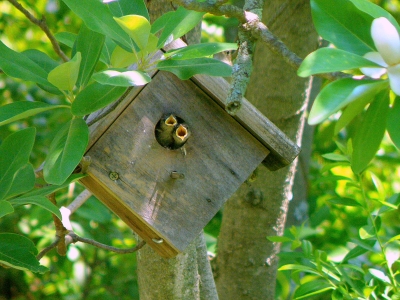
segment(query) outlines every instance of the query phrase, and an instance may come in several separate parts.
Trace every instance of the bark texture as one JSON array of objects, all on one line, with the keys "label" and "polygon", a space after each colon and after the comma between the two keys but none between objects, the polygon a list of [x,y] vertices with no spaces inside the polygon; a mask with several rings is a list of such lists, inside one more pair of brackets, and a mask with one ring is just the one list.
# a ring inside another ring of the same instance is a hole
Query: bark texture
[{"label": "bark texture", "polygon": [[[218,253],[215,272],[217,288],[220,299],[274,299],[276,275],[280,245],[267,241],[266,236],[281,235],[283,231],[289,202],[292,198],[292,187],[296,162],[290,166],[272,173],[261,165],[256,171],[256,176],[252,176],[225,205],[221,231],[218,243]],[[300,146],[304,119],[304,113],[307,107],[309,80],[297,77],[296,71],[287,66],[281,58],[271,53],[265,45],[258,43],[256,48],[254,60],[254,70],[247,91],[246,97],[262,112]],[[312,24],[308,0],[283,1],[279,0],[267,0],[264,6],[263,21],[273,33],[286,43],[289,48],[303,58],[317,47],[317,35]]]}]

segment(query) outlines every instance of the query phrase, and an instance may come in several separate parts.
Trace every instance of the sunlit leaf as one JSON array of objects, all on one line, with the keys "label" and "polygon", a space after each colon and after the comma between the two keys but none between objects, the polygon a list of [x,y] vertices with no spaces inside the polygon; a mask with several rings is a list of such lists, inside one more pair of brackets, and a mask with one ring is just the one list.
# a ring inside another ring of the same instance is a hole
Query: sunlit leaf
[{"label": "sunlit leaf", "polygon": [[391,284],[391,281],[387,275],[385,275],[385,273],[380,270],[372,268],[368,269],[369,273],[376,278],[388,284]]},{"label": "sunlit leaf", "polygon": [[364,80],[355,80],[348,78],[345,79],[337,80],[327,85],[318,95],[311,109],[308,121],[309,125],[314,125],[320,123],[336,112],[350,103],[376,94],[381,90],[388,87],[388,81]]},{"label": "sunlit leaf", "polygon": [[236,50],[238,46],[236,43],[202,43],[200,44],[196,44],[181,48],[168,51],[164,55],[164,57],[169,58],[176,60],[190,59],[204,57],[212,55],[223,51]]},{"label": "sunlit leaf", "polygon": [[21,197],[9,200],[10,204],[12,204],[14,208],[22,205],[31,204],[39,206],[45,209],[54,214],[60,219],[61,219],[61,214],[58,207],[52,203],[49,199],[43,196],[31,196],[27,197]]},{"label": "sunlit leaf", "polygon": [[312,16],[317,32],[325,39],[331,42],[339,48],[356,54],[363,55],[368,52],[375,51],[375,47],[370,32],[371,25],[373,18],[369,15],[357,9],[354,4],[347,0],[337,0],[333,1],[319,0],[311,0]]},{"label": "sunlit leaf", "polygon": [[[158,47],[160,48],[169,43],[179,38],[188,32],[198,24],[202,19],[204,12],[199,12],[187,10],[180,6],[169,18],[165,25],[163,30],[159,38]],[[152,33],[156,33],[153,30]]]},{"label": "sunlit leaf", "polygon": [[313,268],[307,266],[295,264],[286,264],[288,265],[284,265],[278,269],[280,270],[278,271],[291,270],[303,272],[309,273],[312,274],[319,275],[319,273]]},{"label": "sunlit leaf", "polygon": [[0,107],[0,126],[22,119],[35,115],[39,113],[53,109],[60,108],[68,108],[68,106],[62,105],[52,105],[42,102],[20,101],[17,102],[13,102]]},{"label": "sunlit leaf", "polygon": [[373,158],[378,150],[386,129],[386,120],[389,108],[389,99],[387,91],[383,91],[377,95],[376,99],[371,103],[361,123],[358,127],[353,140],[353,151],[351,163],[353,171],[357,174],[362,172]]},{"label": "sunlit leaf", "polygon": [[110,70],[106,70],[93,75],[93,79],[102,84],[107,85],[119,86],[123,87],[136,86],[141,86],[146,84],[151,81],[151,77],[147,73],[139,71],[124,71]]},{"label": "sunlit leaf", "polygon": [[78,78],[80,65],[81,61],[81,55],[79,51],[71,60],[60,65],[51,71],[48,75],[48,81],[61,90],[65,90],[72,91]]},{"label": "sunlit leaf", "polygon": [[367,239],[375,236],[375,228],[370,225],[365,225],[359,229],[359,234],[361,239]]},{"label": "sunlit leaf", "polygon": [[368,250],[359,246],[356,246],[347,253],[343,260],[343,262],[347,261],[349,260],[360,256],[367,252]]},{"label": "sunlit leaf", "polygon": [[133,44],[128,35],[116,22],[113,18],[113,16],[110,11],[106,5],[97,0],[87,0],[83,1],[79,0],[63,0],[64,3],[76,14],[83,20],[88,28],[96,32],[103,34],[116,41],[128,49],[132,49]]},{"label": "sunlit leaf", "polygon": [[138,58],[136,54],[136,53],[129,52],[118,46],[116,46],[113,51],[110,58],[110,62],[113,67],[118,68],[122,68],[127,67],[137,62]]},{"label": "sunlit leaf", "polygon": [[342,50],[334,48],[322,48],[308,55],[303,61],[297,72],[300,77],[307,77],[314,74],[326,73],[347,70],[357,69],[363,67],[381,67],[381,66],[373,62],[358,55]]},{"label": "sunlit leaf", "polygon": [[81,60],[77,82],[76,84],[78,88],[86,86],[93,72],[98,61],[103,48],[103,46],[105,39],[104,35],[89,29],[83,24],[80,30],[76,40],[76,44],[74,48],[74,53],[81,53],[82,58]]},{"label": "sunlit leaf", "polygon": [[122,87],[107,85],[103,85],[99,83],[95,82],[86,87],[86,88],[79,93],[72,104],[72,113],[77,116],[81,116],[89,114],[102,108],[113,102],[119,98],[126,91],[126,87]]},{"label": "sunlit leaf", "polygon": [[127,34],[131,37],[141,50],[145,48],[147,45],[150,33],[151,27],[150,23],[145,17],[138,15],[126,15],[128,16],[123,16],[119,18],[114,17],[115,20]]},{"label": "sunlit leaf", "polygon": [[0,200],[0,218],[1,218],[6,215],[14,212],[14,208],[12,206],[9,202],[4,200]]},{"label": "sunlit leaf", "polygon": [[43,169],[44,179],[51,184],[59,185],[66,181],[80,161],[84,153],[85,153],[89,137],[89,132],[88,127],[85,121],[75,117],[61,128],[50,145],[49,152],[44,163]]},{"label": "sunlit leaf", "polygon": [[34,272],[43,273],[49,270],[46,267],[42,266],[36,258],[35,256],[38,252],[32,241],[25,237],[20,235],[8,233],[2,233],[0,236],[0,263],[5,265],[11,267],[21,270],[28,270]]},{"label": "sunlit leaf", "polygon": [[203,74],[211,76],[221,76],[226,77],[231,76],[232,72],[232,67],[218,60],[210,58],[196,58],[198,59],[182,60],[172,60],[172,59],[160,61],[157,65],[157,68],[160,70],[168,71],[174,74],[181,79],[184,80],[188,79],[194,75],[199,74]]},{"label": "sunlit leaf", "polygon": [[0,199],[3,199],[7,194],[14,181],[14,177],[17,172],[29,162],[29,157],[31,153],[33,146],[36,132],[35,128],[27,128],[14,133],[10,135],[4,140],[0,146]]}]

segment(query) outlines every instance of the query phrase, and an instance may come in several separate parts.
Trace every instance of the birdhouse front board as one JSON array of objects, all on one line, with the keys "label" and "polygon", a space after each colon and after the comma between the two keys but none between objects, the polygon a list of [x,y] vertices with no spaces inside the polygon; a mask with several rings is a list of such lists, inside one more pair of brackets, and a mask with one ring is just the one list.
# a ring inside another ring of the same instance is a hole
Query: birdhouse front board
[{"label": "birdhouse front board", "polygon": [[[113,111],[99,121],[90,126],[90,137],[89,146],[86,154],[92,160],[85,177],[81,181],[84,185],[163,257],[173,257],[184,250],[192,240],[196,237],[227,200],[252,173],[261,162],[273,171],[291,163],[299,153],[300,149],[260,112],[244,98],[240,111],[233,117],[224,110],[229,84],[221,78],[196,75],[189,80],[182,81],[170,73],[158,71],[152,74],[152,81],[144,87],[135,87],[127,91]],[[170,142],[163,143],[159,135],[160,122],[165,122],[169,115],[174,117],[166,122],[174,127],[175,134],[180,122],[180,137],[184,138],[189,137],[183,147],[171,146]],[[170,44],[170,48],[186,46],[179,40]],[[102,115],[101,111],[89,116],[88,121]]]},{"label": "birdhouse front board", "polygon": [[[181,81],[170,73],[158,72],[150,83],[142,89],[125,109],[103,133],[86,153],[91,159],[88,175],[82,182],[91,191],[161,255],[165,257],[172,257],[184,250],[227,200],[266,157],[269,153],[267,148],[230,116],[201,89],[191,81]],[[156,140],[156,125],[165,114],[174,114],[186,123],[191,136],[183,147],[173,150],[164,147]]]}]

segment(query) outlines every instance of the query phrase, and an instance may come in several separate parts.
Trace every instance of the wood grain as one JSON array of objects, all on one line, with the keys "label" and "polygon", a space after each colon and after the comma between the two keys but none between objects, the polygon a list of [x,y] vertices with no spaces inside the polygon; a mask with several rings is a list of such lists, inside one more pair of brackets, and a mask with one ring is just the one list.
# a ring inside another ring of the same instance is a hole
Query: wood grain
[{"label": "wood grain", "polygon": [[[269,151],[258,140],[231,117],[206,94],[191,81],[181,81],[170,73],[158,72],[151,82],[140,91],[130,103],[100,136],[87,153],[93,159],[87,177],[82,181],[90,190],[164,257],[170,257],[183,250],[192,241],[226,201],[268,155]],[[191,131],[191,136],[185,146],[186,156],[182,150],[169,150],[159,145],[155,139],[154,131],[156,124],[164,113],[173,113],[185,120]],[[183,174],[184,179],[171,179],[170,174],[174,171]],[[113,182],[108,175],[111,171],[119,173],[119,179]],[[154,237],[165,239],[163,244],[150,243]]]}]

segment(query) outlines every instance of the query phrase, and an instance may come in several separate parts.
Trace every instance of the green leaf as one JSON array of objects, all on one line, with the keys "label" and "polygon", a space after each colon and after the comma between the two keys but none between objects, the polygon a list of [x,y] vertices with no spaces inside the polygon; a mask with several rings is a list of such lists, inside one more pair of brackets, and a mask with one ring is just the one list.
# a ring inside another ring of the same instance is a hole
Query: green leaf
[{"label": "green leaf", "polygon": [[23,54],[14,51],[8,48],[5,44],[0,41],[0,68],[6,75],[17,78],[27,81],[32,81],[44,85],[51,85],[47,80],[47,72],[41,67],[27,56]]},{"label": "green leaf", "polygon": [[292,240],[291,238],[283,236],[268,236],[267,239],[272,242],[276,242],[280,243],[283,242],[291,242]]},{"label": "green leaf", "polygon": [[129,15],[118,18],[114,17],[115,20],[127,34],[131,37],[141,50],[146,48],[150,34],[151,26],[149,22],[145,17],[138,15]]},{"label": "green leaf", "polygon": [[101,61],[107,65],[110,65],[111,60],[111,56],[117,46],[115,42],[108,37],[106,37],[105,42],[103,46],[102,52],[100,58]]},{"label": "green leaf", "polygon": [[49,199],[43,196],[33,196],[27,197],[23,196],[25,197],[21,197],[9,200],[10,204],[12,204],[14,208],[22,205],[31,204],[37,205],[45,209],[54,214],[60,219],[61,219],[61,214],[58,207],[52,203]]},{"label": "green leaf", "polygon": [[9,202],[4,200],[0,200],[0,218],[1,218],[6,215],[14,212],[14,208],[12,206]]},{"label": "green leaf", "polygon": [[133,48],[133,44],[129,36],[116,22],[113,18],[113,16],[107,6],[101,2],[97,0],[87,0],[83,1],[79,0],[63,0],[64,3],[76,14],[82,19],[88,28],[94,31],[102,34],[116,41],[126,48],[131,49]]},{"label": "green leaf", "polygon": [[236,50],[238,46],[236,43],[203,43],[199,44],[191,45],[177,49],[171,50],[165,53],[163,57],[170,58],[176,60],[180,60],[197,58],[209,56],[223,51]]},{"label": "green leaf", "polygon": [[49,72],[59,65],[59,63],[51,58],[45,53],[35,49],[29,49],[22,52],[20,53],[26,56],[30,59],[36,63],[47,72]]},{"label": "green leaf", "polygon": [[313,280],[302,284],[296,290],[294,296],[295,299],[304,299],[304,298],[308,299],[312,296],[320,294],[325,292],[329,290],[333,290],[335,288],[328,282],[324,280]]},{"label": "green leaf", "polygon": [[363,112],[366,106],[367,105],[373,100],[375,95],[374,94],[370,94],[363,97],[351,103],[346,107],[341,115],[335,125],[335,129],[334,131],[335,135],[339,133],[341,129],[342,129],[350,123],[355,117]]},{"label": "green leaf", "polygon": [[77,34],[70,32],[59,32],[54,35],[57,41],[67,46],[72,49],[75,43],[77,36]]},{"label": "green leaf", "polygon": [[[73,174],[68,177],[68,178],[63,184],[59,185],[49,185],[39,188],[37,188],[21,196],[25,198],[30,197],[42,196],[46,196],[59,190],[68,187],[71,183],[81,179],[82,178],[86,176],[85,174]],[[14,198],[17,199],[19,198]]]},{"label": "green leaf", "polygon": [[5,265],[14,268],[21,270],[28,270],[34,272],[43,273],[49,270],[45,267],[40,265],[39,261],[37,260],[35,256],[38,252],[32,241],[25,237],[20,235],[8,233],[0,234],[0,262]]},{"label": "green leaf", "polygon": [[327,201],[333,204],[340,205],[350,206],[357,207],[362,207],[362,205],[355,200],[350,198],[334,198]]},{"label": "green leaf", "polygon": [[375,19],[380,17],[384,17],[390,21],[397,29],[399,31],[400,31],[400,27],[394,17],[384,9],[381,7],[368,1],[362,0],[350,0],[358,9],[366,13]]},{"label": "green leaf", "polygon": [[151,30],[151,33],[154,34],[158,32],[164,28],[169,21],[171,17],[175,14],[175,11],[169,11],[161,16],[153,22]]},{"label": "green leaf", "polygon": [[146,6],[143,0],[120,0],[116,1],[113,1],[108,3],[108,8],[109,6],[110,10],[114,16],[119,17],[126,15],[139,15],[143,16],[147,19],[150,20],[148,11]]},{"label": "green leaf", "polygon": [[129,52],[118,46],[116,46],[113,51],[110,58],[110,63],[113,67],[118,68],[124,68],[129,66],[137,62],[138,58],[136,54],[136,53]]},{"label": "green leaf", "polygon": [[196,58],[198,59],[182,60],[165,60],[161,61],[157,64],[157,68],[160,70],[168,71],[174,74],[182,80],[188,79],[194,75],[199,74],[203,74],[211,76],[220,76],[227,77],[231,76],[232,72],[232,67],[218,60],[210,58]]},{"label": "green leaf", "polygon": [[382,67],[375,63],[356,54],[351,53],[346,51],[334,48],[321,48],[316,51],[311,53],[304,59],[297,72],[298,76],[303,77],[307,77],[314,74],[333,72],[356,69],[363,67]]},{"label": "green leaf", "polygon": [[63,90],[72,91],[76,83],[78,78],[80,65],[81,61],[81,54],[79,51],[71,60],[60,65],[51,71],[48,75],[48,81],[58,88],[58,89]]},{"label": "green leaf", "polygon": [[34,188],[35,180],[35,174],[33,166],[29,163],[28,163],[22,167],[15,173],[14,178],[14,179],[10,188],[5,196],[6,199],[32,190]]},{"label": "green leaf", "polygon": [[307,266],[295,264],[286,264],[288,265],[284,265],[277,270],[281,271],[288,270],[292,270],[297,271],[304,272],[316,275],[321,275],[315,269]]},{"label": "green leaf", "polygon": [[6,138],[0,146],[0,199],[3,199],[7,194],[15,179],[15,174],[23,167],[29,162],[29,157],[33,147],[36,132],[35,128],[26,128],[28,129],[21,130],[10,135]]},{"label": "green leaf", "polygon": [[328,117],[336,112],[350,103],[369,96],[374,95],[383,89],[388,87],[388,81],[370,80],[354,80],[350,78],[346,78],[344,79],[337,80],[327,85],[318,95],[311,109],[308,121],[309,125],[315,125],[327,119]]},{"label": "green leaf", "polygon": [[392,141],[399,150],[400,148],[400,121],[399,123],[400,117],[400,97],[396,96],[394,103],[388,114],[387,125],[387,130]]},{"label": "green leaf", "polygon": [[361,239],[367,239],[375,236],[375,230],[373,226],[369,225],[365,225],[359,229],[359,234]]},{"label": "green leaf", "polygon": [[337,0],[333,1],[319,0],[311,0],[312,16],[317,32],[325,39],[331,42],[340,49],[357,54],[362,55],[368,52],[376,51],[370,32],[371,25],[373,20],[371,16],[357,9],[354,4],[347,0]]},{"label": "green leaf", "polygon": [[0,107],[0,126],[22,119],[35,115],[39,113],[53,109],[60,108],[69,108],[65,105],[52,105],[45,103],[41,102],[21,101],[17,101],[19,102],[14,102]]},{"label": "green leaf", "polygon": [[187,10],[180,6],[169,18],[167,23],[166,23],[162,32],[159,38],[158,48],[161,48],[167,44],[179,38],[188,32],[198,24],[202,19],[204,12],[199,12]]},{"label": "green leaf", "polygon": [[89,131],[86,123],[83,119],[74,118],[61,128],[52,142],[43,167],[44,179],[51,184],[59,185],[66,181],[80,161],[84,153],[85,153],[89,137]]},{"label": "green leaf", "polygon": [[126,91],[126,87],[120,87],[108,85],[103,85],[99,83],[95,82],[86,87],[86,88],[79,93],[72,104],[72,113],[77,116],[82,116],[91,113],[100,109],[117,100]]},{"label": "green leaf", "polygon": [[93,79],[102,84],[107,85],[119,86],[123,87],[136,86],[141,86],[146,84],[151,81],[151,77],[147,73],[139,71],[126,71],[122,72],[115,70],[104,70],[106,71],[99,72],[93,75]]},{"label": "green leaf", "polygon": [[379,148],[381,142],[385,132],[387,115],[389,110],[389,96],[388,91],[383,91],[377,95],[375,100],[370,105],[359,127],[358,127],[353,140],[353,151],[351,163],[352,169],[356,174],[360,174],[374,157]]},{"label": "green leaf", "polygon": [[76,84],[78,88],[86,86],[93,72],[98,61],[103,48],[103,46],[105,39],[105,35],[93,31],[88,28],[83,24],[79,32],[78,36],[76,40],[76,45],[75,49],[76,53],[81,53],[82,59],[80,65],[78,78]]},{"label": "green leaf", "polygon": [[328,154],[323,154],[322,157],[329,160],[336,161],[349,161],[348,157],[345,156],[340,154],[334,153],[326,153]]},{"label": "green leaf", "polygon": [[362,247],[358,246],[356,246],[347,253],[343,260],[343,262],[345,262],[349,260],[360,256],[367,252],[368,250]]}]

